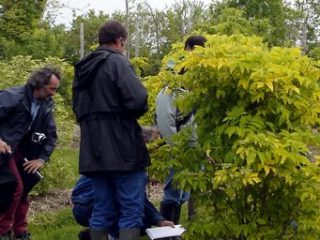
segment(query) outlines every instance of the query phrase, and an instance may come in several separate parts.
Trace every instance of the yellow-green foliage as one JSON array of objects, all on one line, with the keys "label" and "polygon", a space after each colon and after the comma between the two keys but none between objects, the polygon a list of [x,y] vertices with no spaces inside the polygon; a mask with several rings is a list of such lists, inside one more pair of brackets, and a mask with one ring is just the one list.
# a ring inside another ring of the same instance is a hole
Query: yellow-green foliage
[{"label": "yellow-green foliage", "polygon": [[141,74],[141,70],[148,65],[148,59],[144,57],[135,57],[131,59],[130,60],[131,64],[133,65],[135,70],[136,74],[140,76]]},{"label": "yellow-green foliage", "polygon": [[[320,70],[312,60],[305,56],[297,48],[268,48],[258,37],[245,37],[241,35],[228,36],[207,36],[206,48],[196,48],[192,53],[179,51],[169,56],[182,55],[175,59],[177,72],[184,67],[186,71],[179,80],[181,85],[190,90],[188,94],[178,100],[178,107],[185,112],[196,109],[198,145],[192,149],[188,145],[188,128],[175,137],[175,146],[169,151],[173,159],[170,163],[179,173],[175,176],[182,187],[192,190],[199,206],[198,214],[188,228],[187,239],[320,239],[320,176],[319,162],[309,162],[308,153],[310,146],[318,147],[320,140],[314,127],[319,124],[320,102],[320,90],[319,86]],[[155,169],[163,170],[163,162],[168,161],[168,149],[163,147],[164,151],[157,152],[158,162],[154,159]]]}]

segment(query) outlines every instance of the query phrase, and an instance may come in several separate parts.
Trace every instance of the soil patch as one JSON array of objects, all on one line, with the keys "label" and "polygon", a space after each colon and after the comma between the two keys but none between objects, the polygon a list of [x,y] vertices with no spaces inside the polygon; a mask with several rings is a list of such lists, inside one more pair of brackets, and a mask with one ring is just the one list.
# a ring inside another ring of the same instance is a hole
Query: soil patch
[{"label": "soil patch", "polygon": [[[53,190],[44,196],[34,196],[30,198],[30,207],[29,218],[32,219],[34,218],[36,214],[41,213],[51,212],[55,212],[66,207],[72,207],[71,197],[71,193],[72,189],[67,189],[65,190]],[[163,184],[151,185],[150,183],[147,187],[146,192],[149,198],[153,202],[161,200],[163,189]]]}]

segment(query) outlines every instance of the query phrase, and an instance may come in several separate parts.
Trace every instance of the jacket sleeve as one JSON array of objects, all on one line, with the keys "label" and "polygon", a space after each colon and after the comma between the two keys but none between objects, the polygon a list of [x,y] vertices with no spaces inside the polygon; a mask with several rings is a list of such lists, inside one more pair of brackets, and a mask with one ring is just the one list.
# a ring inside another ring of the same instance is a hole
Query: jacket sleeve
[{"label": "jacket sleeve", "polygon": [[148,199],[146,195],[145,197],[144,208],[145,219],[146,225],[157,225],[159,221],[163,221],[164,219],[164,218],[155,207]]},{"label": "jacket sleeve", "polygon": [[175,100],[174,95],[165,93],[166,92],[162,90],[157,96],[155,109],[156,107],[156,121],[158,129],[160,132],[162,136],[166,141],[166,142],[170,144],[171,142],[172,137],[176,132],[177,134],[176,121],[176,115],[177,109],[174,104],[174,98]]},{"label": "jacket sleeve", "polygon": [[[19,101],[17,100],[18,98],[13,96],[9,91],[3,90],[1,91],[0,92],[0,125],[3,124],[6,119],[10,117],[15,110]],[[3,134],[0,127],[0,138],[1,140],[3,136],[2,136]]]},{"label": "jacket sleeve", "polygon": [[126,112],[131,116],[135,117],[139,117],[143,115],[148,109],[147,101],[148,97],[147,90],[142,84],[128,60],[121,56],[117,56],[118,60],[113,62],[115,71],[114,73],[117,79],[116,81],[117,87],[119,91],[121,103]]},{"label": "jacket sleeve", "polygon": [[47,138],[44,144],[41,148],[38,158],[48,161],[50,157],[50,156],[55,148],[57,139],[56,125],[52,111],[50,111],[47,116],[46,121],[46,136]]},{"label": "jacket sleeve", "polygon": [[15,97],[7,91],[3,90],[5,91],[0,91],[0,122],[4,121],[5,119],[9,117],[16,107],[18,103],[17,98]]}]

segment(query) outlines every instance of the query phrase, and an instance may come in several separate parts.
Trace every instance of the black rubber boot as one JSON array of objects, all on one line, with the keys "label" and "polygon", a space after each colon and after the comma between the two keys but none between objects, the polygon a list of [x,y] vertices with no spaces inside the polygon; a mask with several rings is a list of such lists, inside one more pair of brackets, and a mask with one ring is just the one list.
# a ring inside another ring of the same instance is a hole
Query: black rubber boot
[{"label": "black rubber boot", "polygon": [[15,239],[12,233],[13,232],[9,232],[5,234],[0,236],[0,240],[11,240]]},{"label": "black rubber boot", "polygon": [[31,239],[31,234],[27,232],[25,232],[25,233],[17,235],[18,236],[14,236],[16,237],[11,239],[20,240],[31,240],[32,238]]},{"label": "black rubber boot", "polygon": [[121,229],[119,232],[119,240],[138,240],[140,237],[140,228],[134,228],[132,229]]},{"label": "black rubber boot", "polygon": [[180,219],[181,207],[182,206],[172,202],[166,202],[162,201],[160,205],[160,212],[162,216],[163,216],[165,220],[169,220],[173,222],[175,223],[173,224],[178,224]]},{"label": "black rubber boot", "polygon": [[108,232],[105,230],[98,230],[90,229],[91,240],[108,240]]},{"label": "black rubber boot", "polygon": [[88,228],[86,229],[85,229],[79,232],[78,236],[79,240],[91,240],[90,229]]}]

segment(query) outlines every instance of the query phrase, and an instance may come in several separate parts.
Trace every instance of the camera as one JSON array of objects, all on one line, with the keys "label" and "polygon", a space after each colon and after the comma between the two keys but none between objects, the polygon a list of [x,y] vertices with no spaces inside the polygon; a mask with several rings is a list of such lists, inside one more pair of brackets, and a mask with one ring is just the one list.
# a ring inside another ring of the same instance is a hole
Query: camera
[{"label": "camera", "polygon": [[34,132],[32,135],[31,140],[36,143],[40,143],[39,144],[43,143],[43,141],[47,138],[45,134],[43,133]]}]

